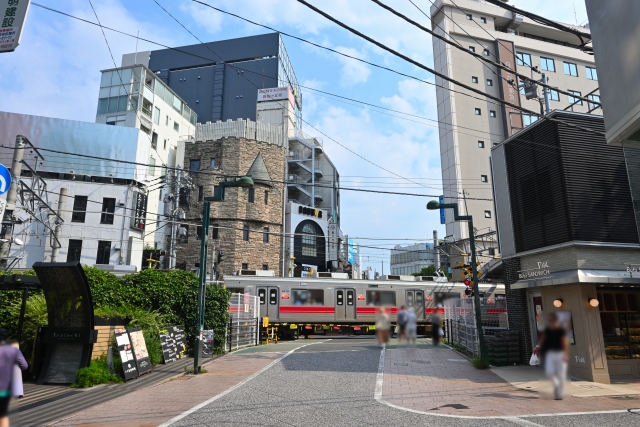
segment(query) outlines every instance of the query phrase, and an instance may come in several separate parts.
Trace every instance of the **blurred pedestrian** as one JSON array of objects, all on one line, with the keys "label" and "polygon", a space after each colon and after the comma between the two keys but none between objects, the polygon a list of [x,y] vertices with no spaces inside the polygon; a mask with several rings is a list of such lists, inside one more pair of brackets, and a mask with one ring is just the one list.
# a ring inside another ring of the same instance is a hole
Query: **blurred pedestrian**
[{"label": "blurred pedestrian", "polygon": [[407,315],[407,311],[404,306],[401,306],[400,310],[397,315],[398,343],[401,343],[406,340],[406,335]]},{"label": "blurred pedestrian", "polygon": [[433,345],[439,345],[441,337],[443,334],[441,328],[441,318],[439,313],[442,308],[442,304],[437,304],[436,308],[431,316],[431,336]]},{"label": "blurred pedestrian", "polygon": [[545,373],[552,382],[554,390],[554,399],[559,400],[563,399],[564,395],[564,389],[567,378],[567,371],[569,356],[569,340],[565,328],[560,323],[556,313],[550,313],[547,317],[547,324],[539,339],[538,345],[534,349],[534,354],[541,355]]},{"label": "blurred pedestrian", "polygon": [[376,316],[376,334],[377,332],[378,346],[385,347],[388,341],[389,331],[391,326],[390,321],[389,315],[384,307],[380,307]]},{"label": "blurred pedestrian", "polygon": [[12,383],[14,380],[14,366],[18,365],[21,370],[26,370],[28,366],[27,363],[19,349],[14,347],[7,342],[8,334],[4,328],[0,328],[0,427],[9,427],[8,409],[12,393]]},{"label": "blurred pedestrian", "polygon": [[413,308],[409,308],[407,311],[406,334],[407,341],[409,345],[415,346],[416,342],[417,330],[417,317],[415,312]]}]

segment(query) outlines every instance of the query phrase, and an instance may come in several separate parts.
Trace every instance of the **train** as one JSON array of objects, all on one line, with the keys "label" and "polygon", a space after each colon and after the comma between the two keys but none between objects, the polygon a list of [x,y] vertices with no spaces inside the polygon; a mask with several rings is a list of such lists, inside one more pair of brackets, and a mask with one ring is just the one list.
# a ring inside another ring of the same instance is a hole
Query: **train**
[{"label": "train", "polygon": [[[444,282],[445,278],[437,278],[425,276],[383,276],[376,280],[352,280],[343,273],[316,273],[316,277],[275,277],[272,272],[247,270],[241,270],[236,275],[223,277],[225,286],[233,292],[257,297],[260,318],[267,318],[270,327],[276,327],[281,338],[296,338],[303,335],[338,333],[359,334],[373,333],[377,311],[384,306],[394,324],[398,312],[401,306],[414,309],[418,319],[418,332],[429,335],[431,328],[431,316],[435,313],[443,315],[445,311],[440,304],[451,298],[468,298],[464,291],[468,289],[464,283]],[[492,310],[506,313],[506,303],[504,285],[495,283],[481,283],[478,287],[482,305],[495,306]]]}]

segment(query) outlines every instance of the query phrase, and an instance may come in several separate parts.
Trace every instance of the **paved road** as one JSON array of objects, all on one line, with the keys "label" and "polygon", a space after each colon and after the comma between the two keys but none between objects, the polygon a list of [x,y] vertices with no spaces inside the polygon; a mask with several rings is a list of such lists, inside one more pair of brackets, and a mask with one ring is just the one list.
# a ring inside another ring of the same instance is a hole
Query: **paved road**
[{"label": "paved road", "polygon": [[346,340],[315,340],[311,339],[246,350],[246,352],[294,351],[251,380],[243,383],[233,390],[177,420],[164,425],[181,426],[340,426],[503,426],[525,425],[532,426],[574,426],[613,425],[617,427],[640,426],[640,413],[629,413],[574,415],[502,419],[489,419],[446,417],[417,413],[388,406],[375,400],[376,384],[380,362],[380,350],[372,341],[360,339]]}]

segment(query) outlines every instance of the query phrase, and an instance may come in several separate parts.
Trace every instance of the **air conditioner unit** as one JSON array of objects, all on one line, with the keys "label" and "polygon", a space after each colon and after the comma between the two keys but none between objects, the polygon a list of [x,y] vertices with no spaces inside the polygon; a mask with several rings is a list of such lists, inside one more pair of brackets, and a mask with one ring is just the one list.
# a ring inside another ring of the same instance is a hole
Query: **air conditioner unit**
[{"label": "air conditioner unit", "polygon": [[324,278],[343,279],[349,279],[349,277],[347,273],[329,272],[317,272],[310,275],[310,277],[315,278]]},{"label": "air conditioner unit", "polygon": [[413,282],[415,281],[415,277],[410,275],[382,275],[376,280],[393,281],[400,281]]},{"label": "air conditioner unit", "polygon": [[239,270],[237,273],[238,276],[249,276],[268,277],[275,277],[275,272],[272,270]]}]

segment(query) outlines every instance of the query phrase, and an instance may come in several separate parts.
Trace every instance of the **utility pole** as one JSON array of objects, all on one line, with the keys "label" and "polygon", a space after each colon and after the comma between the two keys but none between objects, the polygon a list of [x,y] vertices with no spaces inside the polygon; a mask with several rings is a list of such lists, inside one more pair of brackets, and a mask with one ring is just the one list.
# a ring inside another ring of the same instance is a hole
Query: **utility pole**
[{"label": "utility pole", "polygon": [[[549,96],[550,89],[543,87],[544,100],[545,108],[545,114],[547,115],[551,112]],[[544,72],[541,75],[541,81],[543,84],[547,84],[548,80]]]},{"label": "utility pole", "polygon": [[[56,221],[55,234],[56,238],[52,250],[51,262],[58,262],[58,259],[60,247],[60,239],[62,235],[62,221],[58,220]],[[62,217],[66,206],[67,190],[66,188],[61,188],[60,191],[58,203],[58,216]]]},{"label": "utility pole", "polygon": [[18,135],[16,139],[14,152],[11,169],[11,177],[12,175],[11,185],[7,194],[5,215],[2,221],[4,224],[0,238],[4,240],[0,245],[0,263],[6,265],[9,253],[13,231],[13,212],[15,211],[18,192],[18,188],[22,169],[22,162],[24,154],[25,143],[22,135]]}]

